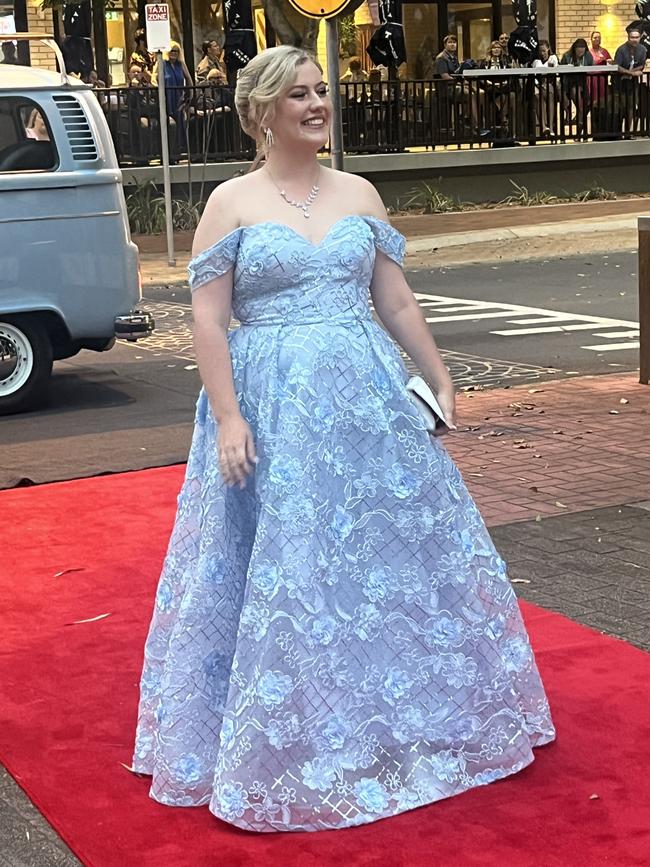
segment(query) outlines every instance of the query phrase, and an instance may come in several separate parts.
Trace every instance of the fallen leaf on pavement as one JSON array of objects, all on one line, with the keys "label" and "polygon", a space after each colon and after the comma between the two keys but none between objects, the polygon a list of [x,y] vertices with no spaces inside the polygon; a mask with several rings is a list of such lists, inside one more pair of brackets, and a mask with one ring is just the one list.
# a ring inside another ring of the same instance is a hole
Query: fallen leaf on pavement
[{"label": "fallen leaf on pavement", "polygon": [[619,402],[621,404],[629,404],[629,400],[624,398],[621,398]]},{"label": "fallen leaf on pavement", "polygon": [[561,502],[560,501],[556,501],[555,504],[557,507],[562,508],[567,508],[567,506]]}]

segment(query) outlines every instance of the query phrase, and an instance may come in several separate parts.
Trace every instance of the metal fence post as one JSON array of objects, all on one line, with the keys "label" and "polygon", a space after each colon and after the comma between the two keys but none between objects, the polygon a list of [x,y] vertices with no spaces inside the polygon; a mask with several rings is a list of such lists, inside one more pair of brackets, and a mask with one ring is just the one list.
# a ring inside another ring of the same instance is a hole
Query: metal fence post
[{"label": "metal fence post", "polygon": [[650,217],[646,216],[638,218],[638,251],[639,265],[638,272],[640,347],[639,352],[640,360],[640,376],[639,380],[641,384],[650,384]]}]

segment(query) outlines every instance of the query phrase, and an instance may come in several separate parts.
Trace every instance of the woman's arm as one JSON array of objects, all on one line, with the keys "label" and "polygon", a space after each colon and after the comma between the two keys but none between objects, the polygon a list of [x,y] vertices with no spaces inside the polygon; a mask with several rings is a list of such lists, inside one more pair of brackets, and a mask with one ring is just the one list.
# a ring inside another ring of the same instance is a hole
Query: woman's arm
[{"label": "woman's arm", "polygon": [[[420,370],[435,392],[451,428],[454,428],[455,412],[454,389],[450,376],[419,306],[406,280],[402,268],[381,252],[377,251],[370,290],[376,312],[389,333],[409,356]],[[388,222],[385,208],[375,189],[371,187],[368,197],[368,214]]]},{"label": "woman's arm", "polygon": [[187,85],[193,86],[194,84],[185,61],[181,59],[181,63],[185,81]]},{"label": "woman's arm", "polygon": [[[227,334],[231,318],[233,274],[232,269],[225,274],[212,280],[196,289],[192,296],[194,347],[201,378],[219,429],[218,449],[221,473],[226,484],[245,484],[245,477],[256,461],[255,449],[251,430],[241,414],[235,390]],[[225,207],[230,197],[223,184],[211,195],[195,234],[192,252],[195,256],[238,227],[231,207]]]}]

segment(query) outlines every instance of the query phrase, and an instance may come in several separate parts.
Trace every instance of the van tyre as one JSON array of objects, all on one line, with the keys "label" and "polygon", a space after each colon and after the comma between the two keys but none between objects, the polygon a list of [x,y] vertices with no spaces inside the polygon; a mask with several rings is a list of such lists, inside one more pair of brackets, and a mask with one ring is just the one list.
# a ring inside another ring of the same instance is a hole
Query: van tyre
[{"label": "van tyre", "polygon": [[37,317],[17,316],[0,316],[0,416],[30,410],[42,402],[47,391],[53,363],[53,354],[52,345],[45,325]]}]

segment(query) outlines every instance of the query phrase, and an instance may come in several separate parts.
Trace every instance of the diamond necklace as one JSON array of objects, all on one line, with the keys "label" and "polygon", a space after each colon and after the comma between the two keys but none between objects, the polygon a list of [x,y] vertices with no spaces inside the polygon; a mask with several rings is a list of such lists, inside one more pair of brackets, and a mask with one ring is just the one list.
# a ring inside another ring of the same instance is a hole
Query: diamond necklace
[{"label": "diamond necklace", "polygon": [[[301,209],[305,219],[311,218],[310,209],[318,194],[320,188],[315,182],[304,201],[298,201],[291,199],[287,196],[286,191],[279,186],[273,177],[267,166],[266,169],[273,183],[276,187],[280,195],[288,205]],[[319,179],[317,173],[316,181]],[[320,168],[316,171],[320,172]]]}]

